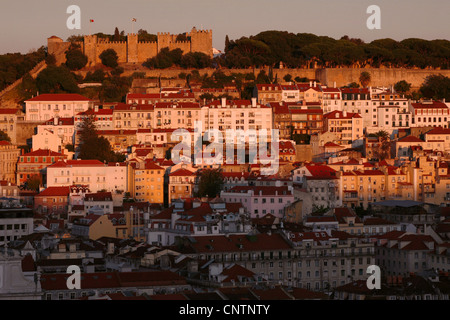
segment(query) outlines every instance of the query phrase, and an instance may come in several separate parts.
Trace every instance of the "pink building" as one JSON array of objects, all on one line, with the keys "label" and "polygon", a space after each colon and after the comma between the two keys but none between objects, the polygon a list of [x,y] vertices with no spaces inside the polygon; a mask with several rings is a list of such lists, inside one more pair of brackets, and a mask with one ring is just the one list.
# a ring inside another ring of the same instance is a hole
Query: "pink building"
[{"label": "pink building", "polygon": [[284,217],[284,208],[294,202],[293,187],[284,186],[280,187],[272,186],[237,186],[228,191],[223,191],[221,194],[221,198],[228,203],[241,203],[251,215],[251,218],[259,218],[264,216],[269,213],[279,218]]}]

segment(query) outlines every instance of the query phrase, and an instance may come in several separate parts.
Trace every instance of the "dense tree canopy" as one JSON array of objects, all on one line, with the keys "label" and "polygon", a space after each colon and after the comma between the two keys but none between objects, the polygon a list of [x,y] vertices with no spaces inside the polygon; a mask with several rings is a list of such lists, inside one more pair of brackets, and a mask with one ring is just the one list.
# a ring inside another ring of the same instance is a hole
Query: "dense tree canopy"
[{"label": "dense tree canopy", "polygon": [[219,195],[223,185],[223,179],[222,175],[220,171],[216,169],[206,169],[201,172],[199,184],[198,189],[198,196],[201,197],[207,196],[212,197]]},{"label": "dense tree canopy", "polygon": [[0,91],[17,80],[19,79],[31,70],[41,61],[45,59],[47,54],[45,47],[42,47],[37,50],[26,54],[15,53],[11,53],[0,55]]},{"label": "dense tree canopy", "polygon": [[117,52],[113,49],[107,49],[100,54],[99,58],[101,59],[102,63],[104,66],[112,68],[116,68],[118,65],[118,57]]},{"label": "dense tree canopy", "polygon": [[83,54],[79,46],[72,44],[66,52],[66,65],[70,70],[75,71],[82,69],[86,64],[87,64],[88,60],[87,56]]},{"label": "dense tree canopy", "polygon": [[175,66],[185,68],[196,68],[198,69],[210,67],[212,66],[212,59],[207,55],[203,53],[199,52],[191,52],[184,54],[182,50],[178,48],[170,51],[167,47],[161,49],[159,53],[154,57],[147,60],[142,65],[150,69],[162,69],[169,68]]},{"label": "dense tree canopy", "polygon": [[111,146],[109,142],[106,138],[98,136],[96,129],[95,124],[94,116],[88,116],[83,119],[80,131],[80,146],[79,151],[78,158],[88,160],[96,160],[110,162],[124,161],[123,155],[112,152]]},{"label": "dense tree canopy", "polygon": [[367,66],[376,67],[384,66],[389,67],[415,67],[424,68],[429,67],[446,69],[450,68],[450,41],[444,40],[427,40],[411,38],[399,42],[392,39],[378,39],[366,44],[360,39],[355,39],[345,36],[338,40],[328,37],[305,33],[296,34],[282,31],[266,31],[253,36],[245,37],[235,40],[226,39],[225,54],[217,59],[219,65],[231,68],[240,68],[270,66],[277,67],[281,61],[288,67],[294,68],[311,66],[315,63],[320,67],[332,67],[357,65],[361,67]]},{"label": "dense tree canopy", "polygon": [[426,78],[424,82],[420,88],[420,92],[425,98],[438,100],[445,99],[446,101],[450,101],[450,78],[442,75],[431,75]]},{"label": "dense tree canopy", "polygon": [[79,90],[75,76],[71,73],[69,69],[63,65],[59,67],[55,66],[49,66],[45,69],[39,73],[36,79],[36,85],[39,93],[60,93],[64,92],[69,93],[78,93]]}]

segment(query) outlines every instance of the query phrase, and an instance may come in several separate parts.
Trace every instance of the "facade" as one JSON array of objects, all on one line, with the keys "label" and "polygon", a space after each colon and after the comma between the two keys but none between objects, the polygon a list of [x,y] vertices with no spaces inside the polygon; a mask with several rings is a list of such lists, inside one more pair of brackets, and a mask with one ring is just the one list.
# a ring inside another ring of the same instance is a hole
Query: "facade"
[{"label": "facade", "polygon": [[25,114],[21,110],[14,108],[2,108],[0,111],[0,130],[6,133],[10,137],[12,144],[17,144],[17,135],[18,131],[17,122],[25,120]]},{"label": "facade", "polygon": [[222,191],[220,197],[227,203],[242,203],[245,208],[250,214],[250,218],[258,218],[263,217],[267,214],[271,214],[276,217],[281,218],[284,216],[285,207],[294,202],[293,187],[271,186],[237,186],[227,191]]},{"label": "facade", "polygon": [[147,201],[153,203],[164,204],[164,181],[165,169],[149,159],[147,159],[143,162],[131,163],[128,168],[129,179],[129,185],[128,190],[130,190],[131,196],[138,201],[143,202]]},{"label": "facade", "polygon": [[6,180],[9,182],[16,183],[17,179],[16,174],[16,170],[17,162],[19,158],[20,154],[20,149],[13,145],[7,141],[0,141],[0,180]]},{"label": "facade", "polygon": [[103,163],[97,160],[66,160],[64,161],[59,161],[47,168],[47,187],[51,187],[70,186],[74,184],[80,184],[85,185],[93,192],[104,190],[112,192],[127,192],[128,188],[128,169],[126,164],[122,163]]},{"label": "facade", "polygon": [[179,199],[192,198],[194,190],[194,185],[197,179],[196,172],[189,170],[185,168],[181,168],[169,174],[168,195],[168,200],[170,205],[175,199]]},{"label": "facade", "polygon": [[336,134],[338,141],[338,145],[350,145],[354,147],[359,146],[363,144],[363,122],[361,116],[357,113],[353,113],[345,111],[334,111],[324,115],[324,125],[323,130],[331,132]]},{"label": "facade", "polygon": [[33,233],[33,210],[26,208],[10,208],[6,209],[0,209],[0,245],[2,246],[10,242]]},{"label": "facade", "polygon": [[27,153],[20,155],[19,160],[17,164],[17,184],[20,185],[24,184],[30,177],[36,176],[43,177],[43,169],[44,169],[58,161],[62,160],[67,159],[67,155],[49,150],[38,149],[38,150]]},{"label": "facade", "polygon": [[412,117],[411,127],[419,127],[428,126],[437,127],[448,128],[448,121],[450,120],[449,113],[449,107],[444,103],[440,101],[423,101],[415,103],[411,101],[410,106],[410,110]]},{"label": "facade", "polygon": [[66,217],[68,209],[70,190],[69,185],[64,187],[48,187],[35,196],[34,206],[34,210],[39,213],[53,216]]},{"label": "facade", "polygon": [[78,94],[43,94],[25,101],[25,106],[26,114],[25,121],[47,121],[54,118],[71,118],[81,112],[87,111],[90,108],[94,108],[94,102],[91,100]]}]

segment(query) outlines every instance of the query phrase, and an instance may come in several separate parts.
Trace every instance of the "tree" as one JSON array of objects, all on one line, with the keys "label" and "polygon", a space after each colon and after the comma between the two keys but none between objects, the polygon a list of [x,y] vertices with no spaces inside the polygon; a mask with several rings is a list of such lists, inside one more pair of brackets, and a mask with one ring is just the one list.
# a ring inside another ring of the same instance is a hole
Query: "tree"
[{"label": "tree", "polygon": [[291,82],[292,80],[292,75],[288,74],[286,74],[283,78],[284,81],[287,82]]},{"label": "tree", "polygon": [[45,59],[46,64],[49,65],[55,65],[56,63],[56,58],[54,54],[49,54]]},{"label": "tree", "polygon": [[79,93],[79,88],[74,76],[67,67],[63,66],[58,67],[54,66],[49,66],[39,73],[36,79],[36,84],[37,88],[40,93]]},{"label": "tree", "polygon": [[87,56],[82,53],[78,45],[72,44],[66,52],[66,66],[70,69],[68,70],[76,71],[81,69],[87,64],[88,60]]},{"label": "tree", "polygon": [[198,196],[201,197],[207,196],[210,197],[214,197],[218,195],[222,189],[223,183],[223,177],[221,173],[218,169],[206,169],[201,172],[199,184],[198,189]]},{"label": "tree", "polygon": [[101,60],[103,65],[107,67],[114,68],[116,68],[118,65],[118,56],[115,50],[113,49],[107,49],[101,53],[99,57]]},{"label": "tree", "polygon": [[402,80],[401,80],[394,85],[394,89],[396,92],[404,94],[410,91],[411,87],[411,83],[406,82],[408,81]]},{"label": "tree", "polygon": [[113,41],[120,41],[121,37],[118,27],[116,27],[114,32]]},{"label": "tree", "polygon": [[39,191],[40,187],[42,184],[42,179],[40,175],[33,175],[25,181],[25,186],[27,190]]},{"label": "tree", "polygon": [[374,156],[379,160],[377,161],[382,161],[390,158],[390,149],[391,149],[389,133],[383,130],[381,130],[372,135],[378,138],[379,143],[378,147],[374,149]]},{"label": "tree", "polygon": [[368,86],[371,81],[371,76],[369,72],[365,71],[362,71],[360,75],[359,80],[361,84],[364,88]]},{"label": "tree", "polygon": [[445,99],[446,101],[450,101],[450,78],[440,74],[438,75],[431,75],[426,78],[424,82],[420,87],[419,91],[425,98],[438,100]]},{"label": "tree", "polygon": [[95,124],[95,119],[94,115],[89,115],[83,119],[80,130],[80,147],[79,151],[78,158],[85,159],[94,160],[98,160],[102,162],[122,162],[125,160],[125,156],[120,153],[114,153],[111,148],[109,141],[104,137],[98,136]]},{"label": "tree", "polygon": [[4,141],[11,142],[11,140],[7,133],[1,130],[0,131],[0,141]]},{"label": "tree", "polygon": [[225,45],[224,49],[225,53],[228,52],[228,51],[230,47],[230,42],[229,37],[230,36],[226,35],[225,40]]}]

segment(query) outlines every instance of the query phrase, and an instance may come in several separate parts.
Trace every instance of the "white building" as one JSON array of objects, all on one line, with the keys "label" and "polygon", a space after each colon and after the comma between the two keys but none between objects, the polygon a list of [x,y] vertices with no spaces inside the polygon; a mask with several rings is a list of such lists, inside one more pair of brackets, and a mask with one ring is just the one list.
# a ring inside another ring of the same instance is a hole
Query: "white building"
[{"label": "white building", "polygon": [[[74,118],[70,117],[71,118],[54,118],[47,121],[42,124],[37,126],[37,132],[38,136],[41,132],[50,131],[56,134],[61,140],[61,146],[65,147],[64,146],[68,144],[74,145],[74,132],[75,134]],[[55,146],[52,148],[46,148],[48,149],[57,151]],[[39,148],[33,146],[33,149],[37,150]],[[46,149],[45,147],[39,147],[42,149]]]},{"label": "white building", "polygon": [[87,98],[78,94],[43,94],[25,101],[26,106],[25,107],[26,112],[25,121],[45,121],[54,118],[68,118],[73,117],[77,114],[85,111],[94,106],[94,102]]},{"label": "white building", "polygon": [[58,134],[50,129],[38,129],[38,133],[32,136],[32,149],[35,150],[41,149],[44,150],[50,150],[56,152],[61,152],[63,145],[61,137],[58,136]]},{"label": "white building", "polygon": [[13,241],[27,235],[33,233],[33,212],[31,209],[21,208],[11,208],[7,209],[0,209],[0,246],[8,242]]},{"label": "white building", "polygon": [[91,192],[97,192],[100,190],[104,190],[112,192],[119,191],[127,192],[128,188],[128,169],[125,163],[112,163],[106,164],[96,160],[69,160],[65,161],[60,161],[48,167],[47,168],[47,187],[68,186],[76,185],[80,184],[88,187]]},{"label": "white building", "polygon": [[437,127],[448,128],[448,123],[450,119],[449,108],[444,102],[438,101],[422,101],[420,102],[410,103],[410,110],[412,117],[411,127],[423,127],[430,126]]}]

